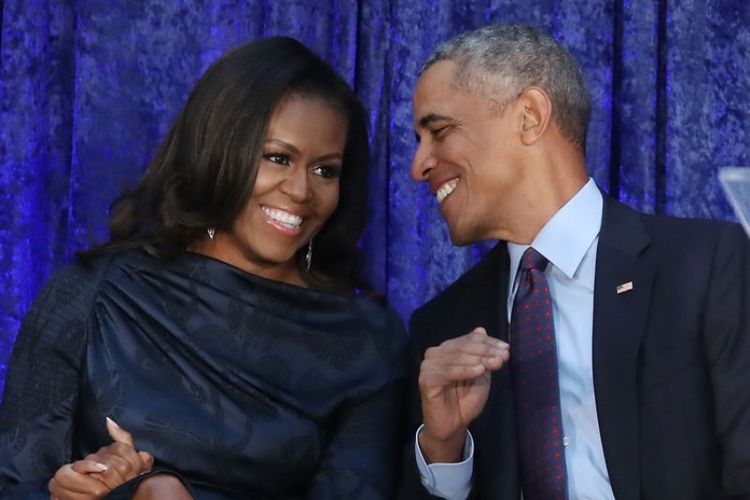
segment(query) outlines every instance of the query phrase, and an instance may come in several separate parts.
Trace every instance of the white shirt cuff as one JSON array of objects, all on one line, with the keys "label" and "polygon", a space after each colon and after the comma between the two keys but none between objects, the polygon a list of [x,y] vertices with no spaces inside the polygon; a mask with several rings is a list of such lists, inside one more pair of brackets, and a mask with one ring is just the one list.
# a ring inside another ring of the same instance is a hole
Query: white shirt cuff
[{"label": "white shirt cuff", "polygon": [[461,462],[451,463],[437,463],[427,464],[419,446],[419,435],[425,425],[421,425],[418,429],[415,436],[415,453],[417,465],[420,475],[422,484],[431,495],[438,496],[448,500],[464,500],[468,497],[471,487],[471,479],[473,467],[473,457],[474,445],[471,433],[467,431],[467,435],[463,450]]}]

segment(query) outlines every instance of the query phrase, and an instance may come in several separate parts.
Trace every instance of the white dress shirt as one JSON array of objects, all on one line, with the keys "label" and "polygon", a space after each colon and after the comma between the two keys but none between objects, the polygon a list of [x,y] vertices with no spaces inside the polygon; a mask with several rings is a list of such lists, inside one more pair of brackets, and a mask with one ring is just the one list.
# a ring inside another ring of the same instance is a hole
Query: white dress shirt
[{"label": "white dress shirt", "polygon": [[[592,353],[593,305],[596,255],[603,208],[603,198],[593,180],[589,179],[580,191],[559,210],[544,226],[530,245],[549,260],[549,264],[545,272],[552,300],[558,362],[561,406],[569,498],[577,500],[614,500],[606,467],[598,424],[593,380]],[[464,449],[464,461],[453,464],[427,464],[415,439],[416,458],[423,484],[431,494],[451,500],[464,500],[470,492],[470,482],[473,465],[473,442],[470,434]],[[508,243],[510,262],[507,308],[509,322],[516,290],[518,285],[517,272],[522,255],[529,246]]]}]

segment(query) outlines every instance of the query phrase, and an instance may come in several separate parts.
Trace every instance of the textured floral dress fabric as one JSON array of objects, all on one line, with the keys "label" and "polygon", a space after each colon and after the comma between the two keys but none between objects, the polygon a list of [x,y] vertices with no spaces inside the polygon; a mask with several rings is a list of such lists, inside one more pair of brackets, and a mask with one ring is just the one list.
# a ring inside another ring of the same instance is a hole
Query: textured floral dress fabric
[{"label": "textured floral dress fabric", "polygon": [[200,498],[284,498],[391,498],[401,444],[399,408],[403,407],[406,334],[398,314],[371,298],[316,291],[266,280],[210,258],[190,253],[165,264],[139,250],[100,258],[87,267],[77,264],[56,274],[42,292],[21,329],[9,369],[5,400],[0,413],[0,497],[47,498],[46,485],[58,467],[110,443],[104,424],[107,415],[133,434],[137,448],[154,454],[157,466],[180,474]]}]

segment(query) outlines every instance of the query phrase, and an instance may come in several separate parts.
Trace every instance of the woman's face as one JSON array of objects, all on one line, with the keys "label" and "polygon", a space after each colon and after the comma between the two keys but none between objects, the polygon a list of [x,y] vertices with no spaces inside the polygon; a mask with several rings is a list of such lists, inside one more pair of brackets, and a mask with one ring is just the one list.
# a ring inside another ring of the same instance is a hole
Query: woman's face
[{"label": "woman's face", "polygon": [[318,98],[291,95],[281,101],[271,118],[253,191],[246,205],[228,231],[217,231],[214,240],[205,242],[214,252],[206,251],[212,256],[255,274],[280,281],[303,285],[303,280],[294,261],[294,254],[311,240],[336,209],[339,197],[339,182],[347,133],[347,118],[333,106]]}]

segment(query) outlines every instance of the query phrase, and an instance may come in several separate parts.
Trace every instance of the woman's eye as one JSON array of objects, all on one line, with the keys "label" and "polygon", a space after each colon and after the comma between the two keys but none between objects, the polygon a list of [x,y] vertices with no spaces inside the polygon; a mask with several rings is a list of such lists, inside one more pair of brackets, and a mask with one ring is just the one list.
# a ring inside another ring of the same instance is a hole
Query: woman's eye
[{"label": "woman's eye", "polygon": [[318,175],[322,177],[327,179],[336,178],[340,176],[341,168],[337,166],[325,165],[316,165],[312,170],[313,174]]},{"label": "woman's eye", "polygon": [[274,163],[281,165],[286,166],[290,165],[290,159],[287,155],[278,153],[270,153],[263,155],[263,158]]}]

